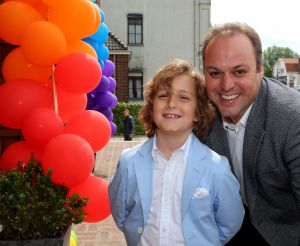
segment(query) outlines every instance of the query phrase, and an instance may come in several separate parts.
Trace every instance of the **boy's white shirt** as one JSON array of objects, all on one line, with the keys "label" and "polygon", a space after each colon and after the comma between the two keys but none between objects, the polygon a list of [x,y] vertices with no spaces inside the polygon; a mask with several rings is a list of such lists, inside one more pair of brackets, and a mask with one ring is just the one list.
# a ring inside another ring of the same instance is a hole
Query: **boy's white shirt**
[{"label": "boy's white shirt", "polygon": [[[174,152],[169,160],[166,160],[157,147],[157,138],[154,136],[152,155],[155,160],[153,182],[153,192],[151,205],[148,219],[144,231],[138,244],[138,246],[150,246],[185,245],[185,242],[182,230],[181,219],[181,211],[182,191],[185,171],[192,133],[191,133],[184,144]],[[160,245],[156,245],[158,241]]]}]

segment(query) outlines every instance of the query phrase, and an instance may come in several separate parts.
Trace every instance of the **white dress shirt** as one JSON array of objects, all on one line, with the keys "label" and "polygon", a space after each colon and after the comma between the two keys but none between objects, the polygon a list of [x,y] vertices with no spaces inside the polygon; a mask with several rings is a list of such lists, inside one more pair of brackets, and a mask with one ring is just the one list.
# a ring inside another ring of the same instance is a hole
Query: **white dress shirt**
[{"label": "white dress shirt", "polygon": [[152,201],[148,219],[145,228],[138,245],[141,246],[181,246],[185,245],[182,229],[181,218],[181,212],[182,192],[186,163],[190,141],[191,133],[186,142],[180,148],[173,152],[171,157],[168,161],[159,150],[156,144],[157,139],[154,137],[152,153],[155,162],[154,166],[153,187]]},{"label": "white dress shirt", "polygon": [[243,144],[245,131],[247,120],[249,116],[252,105],[251,105],[237,124],[231,124],[224,121],[223,122],[223,126],[227,133],[227,135],[230,151],[234,173],[240,184],[240,191],[243,202],[246,206],[248,205],[245,190],[243,174]]}]

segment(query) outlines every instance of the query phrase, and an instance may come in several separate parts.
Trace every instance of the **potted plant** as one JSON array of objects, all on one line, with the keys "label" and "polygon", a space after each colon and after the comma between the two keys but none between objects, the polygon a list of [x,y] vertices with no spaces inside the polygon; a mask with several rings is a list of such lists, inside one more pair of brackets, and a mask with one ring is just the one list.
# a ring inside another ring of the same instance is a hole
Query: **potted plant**
[{"label": "potted plant", "polygon": [[86,214],[83,208],[87,203],[87,198],[80,198],[78,194],[69,195],[66,187],[55,184],[51,181],[51,170],[44,174],[41,164],[32,157],[27,164],[23,165],[19,163],[18,168],[3,172],[0,172],[0,224],[2,228],[0,228],[0,245],[13,246],[25,245],[38,246],[56,246],[69,245],[71,225],[81,223],[84,219]]}]

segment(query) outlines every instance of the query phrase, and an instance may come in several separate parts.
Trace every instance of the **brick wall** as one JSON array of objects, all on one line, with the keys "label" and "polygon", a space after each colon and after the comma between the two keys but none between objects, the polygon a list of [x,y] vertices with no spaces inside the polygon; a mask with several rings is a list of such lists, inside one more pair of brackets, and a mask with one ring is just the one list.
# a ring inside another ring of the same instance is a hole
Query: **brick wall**
[{"label": "brick wall", "polygon": [[128,65],[129,57],[128,55],[124,55],[118,54],[120,55],[110,55],[109,59],[114,62],[115,66],[115,71],[114,75],[113,75],[117,83],[115,93],[118,99],[118,102],[128,102]]}]

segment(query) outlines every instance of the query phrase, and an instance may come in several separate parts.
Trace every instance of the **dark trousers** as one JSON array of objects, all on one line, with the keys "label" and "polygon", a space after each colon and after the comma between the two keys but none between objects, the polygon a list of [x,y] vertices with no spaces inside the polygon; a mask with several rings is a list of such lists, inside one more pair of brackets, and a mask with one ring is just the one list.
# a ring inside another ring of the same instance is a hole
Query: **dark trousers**
[{"label": "dark trousers", "polygon": [[124,135],[124,141],[132,141],[132,135]]},{"label": "dark trousers", "polygon": [[246,206],[245,209],[245,215],[244,220],[242,226],[240,230],[226,245],[227,246],[242,246],[246,245],[265,246],[269,246],[269,245],[252,224],[250,218],[249,210]]}]

